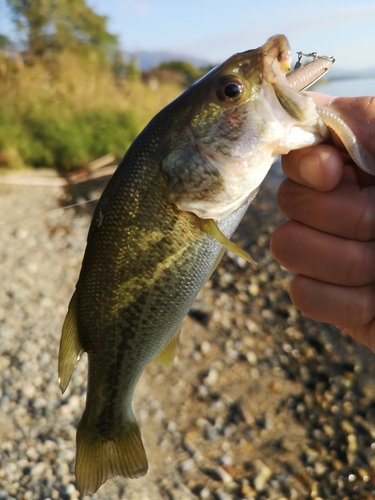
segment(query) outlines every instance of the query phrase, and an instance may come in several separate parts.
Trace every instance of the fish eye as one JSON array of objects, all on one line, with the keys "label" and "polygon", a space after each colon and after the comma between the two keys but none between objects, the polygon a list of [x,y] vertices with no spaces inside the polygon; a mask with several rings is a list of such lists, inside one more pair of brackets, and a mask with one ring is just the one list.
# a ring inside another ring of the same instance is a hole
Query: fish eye
[{"label": "fish eye", "polygon": [[222,79],[218,85],[216,90],[216,94],[219,100],[223,101],[232,102],[238,99],[243,93],[244,88],[242,82],[237,78],[231,77]]}]

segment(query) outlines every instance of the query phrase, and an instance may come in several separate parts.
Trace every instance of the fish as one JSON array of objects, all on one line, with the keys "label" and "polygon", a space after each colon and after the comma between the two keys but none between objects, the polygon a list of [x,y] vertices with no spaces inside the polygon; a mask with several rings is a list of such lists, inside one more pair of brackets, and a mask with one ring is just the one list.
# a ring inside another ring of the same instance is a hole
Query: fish
[{"label": "fish", "polygon": [[209,72],[156,115],[130,146],[99,200],[92,219],[79,278],[64,321],[59,353],[58,372],[60,388],[64,393],[83,352],[88,353],[88,381],[86,406],[77,428],[76,482],[81,495],[93,493],[109,478],[118,475],[134,479],[147,473],[148,463],[138,424],[132,410],[132,396],[140,376],[150,362],[155,361],[168,366],[172,363],[177,351],[182,323],[196,296],[217,266],[227,248],[252,263],[251,257],[230,240],[270,167],[280,154],[324,141],[329,137],[329,131],[311,97],[291,86],[286,75],[291,66],[291,50],[285,35],[275,35],[259,48],[236,54]]}]

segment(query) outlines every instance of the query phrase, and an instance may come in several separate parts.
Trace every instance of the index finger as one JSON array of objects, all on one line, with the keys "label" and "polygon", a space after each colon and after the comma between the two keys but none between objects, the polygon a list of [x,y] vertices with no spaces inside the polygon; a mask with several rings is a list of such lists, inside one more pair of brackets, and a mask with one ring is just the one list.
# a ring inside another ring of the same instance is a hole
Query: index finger
[{"label": "index finger", "polygon": [[[282,157],[282,167],[285,173],[289,178],[298,183],[322,191],[328,191],[334,188],[341,179],[343,170],[343,160],[342,156],[337,149],[329,145],[321,144],[322,145],[313,146],[290,152],[288,155]],[[334,98],[332,95],[313,92],[307,92],[314,101],[317,106],[328,106]]]},{"label": "index finger", "polygon": [[306,92],[314,101],[317,106],[328,106],[332,101],[332,100],[336,98],[330,95],[316,92]]}]

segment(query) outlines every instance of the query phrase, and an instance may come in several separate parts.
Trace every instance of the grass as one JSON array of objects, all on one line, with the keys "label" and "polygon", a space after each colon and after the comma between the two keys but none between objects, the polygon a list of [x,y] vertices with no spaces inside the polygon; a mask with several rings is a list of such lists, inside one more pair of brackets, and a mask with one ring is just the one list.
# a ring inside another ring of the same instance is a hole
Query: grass
[{"label": "grass", "polygon": [[181,90],[178,86],[165,84],[159,86],[157,90],[153,90],[141,81],[119,81],[114,78],[109,66],[101,66],[68,53],[63,53],[53,60],[27,67],[7,61],[0,66],[0,165],[15,169],[26,166],[37,167],[49,167],[64,171],[76,169],[96,158],[108,153],[121,157],[133,140],[155,113],[178,95]]}]

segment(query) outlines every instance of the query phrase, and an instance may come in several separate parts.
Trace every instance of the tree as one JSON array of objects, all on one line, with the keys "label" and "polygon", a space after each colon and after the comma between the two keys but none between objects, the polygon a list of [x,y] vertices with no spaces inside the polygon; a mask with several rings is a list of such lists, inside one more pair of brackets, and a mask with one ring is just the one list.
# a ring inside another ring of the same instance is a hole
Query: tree
[{"label": "tree", "polygon": [[190,85],[200,78],[204,73],[190,63],[186,61],[175,60],[175,61],[166,62],[162,63],[158,66],[158,69],[165,69],[177,72],[183,75],[185,85]]},{"label": "tree", "polygon": [[9,38],[4,35],[0,34],[0,50],[4,50],[10,47],[11,47],[11,43],[9,39]]},{"label": "tree", "polygon": [[26,52],[31,58],[44,56],[48,51],[58,51],[67,50],[77,52],[86,53],[94,51],[101,56],[106,56],[113,51],[117,44],[117,37],[109,33],[106,28],[107,17],[98,15],[86,5],[85,0],[6,0],[12,14],[13,21],[18,29],[25,34],[25,46]]}]

